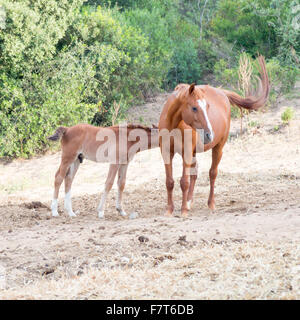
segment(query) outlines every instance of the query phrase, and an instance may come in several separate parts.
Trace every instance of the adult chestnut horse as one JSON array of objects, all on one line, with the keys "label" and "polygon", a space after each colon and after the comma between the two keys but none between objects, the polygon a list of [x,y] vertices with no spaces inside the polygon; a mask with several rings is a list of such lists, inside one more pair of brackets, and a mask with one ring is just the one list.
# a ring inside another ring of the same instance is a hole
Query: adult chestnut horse
[{"label": "adult chestnut horse", "polygon": [[[196,167],[195,155],[197,150],[196,145],[201,142],[196,131],[198,129],[203,129],[204,137],[202,144],[202,150],[205,151],[212,149],[212,161],[209,173],[210,181],[210,191],[208,201],[208,206],[212,211],[215,210],[214,187],[218,170],[218,166],[222,156],[222,150],[228,138],[230,126],[230,105],[235,105],[250,110],[256,110],[264,105],[268,98],[270,86],[266,69],[264,57],[259,56],[258,60],[260,67],[260,74],[258,90],[254,96],[241,97],[237,93],[219,88],[215,88],[208,85],[195,85],[179,84],[167,100],[162,111],[159,122],[160,139],[159,141],[162,154],[165,163],[166,183],[168,198],[167,210],[166,215],[170,216],[173,214],[174,206],[172,193],[174,186],[174,182],[172,172],[172,160],[175,153],[180,153],[183,158],[183,173],[180,182],[183,196],[182,200],[181,213],[185,217],[192,204],[194,186],[197,178],[197,174],[190,175],[191,169]],[[170,138],[168,143],[163,143],[162,134],[163,129],[169,132],[175,129],[179,129],[182,136],[178,138],[174,137]],[[192,141],[190,149],[187,151],[188,157],[186,157],[186,150],[184,150],[184,132],[187,128],[192,132]],[[180,147],[175,146],[179,143]]]}]

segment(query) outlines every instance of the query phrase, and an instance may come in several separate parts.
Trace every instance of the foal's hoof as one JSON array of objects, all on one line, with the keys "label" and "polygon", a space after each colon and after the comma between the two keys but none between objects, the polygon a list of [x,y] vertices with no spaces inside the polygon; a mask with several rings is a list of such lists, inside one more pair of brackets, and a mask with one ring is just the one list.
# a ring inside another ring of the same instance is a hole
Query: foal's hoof
[{"label": "foal's hoof", "polygon": [[52,213],[52,217],[58,217],[59,215],[57,211],[53,211]]},{"label": "foal's hoof", "polygon": [[76,215],[73,211],[67,214],[69,214],[69,217],[76,217]]},{"label": "foal's hoof", "polygon": [[167,211],[165,214],[166,217],[173,217],[173,212]]},{"label": "foal's hoof", "polygon": [[127,216],[127,214],[124,210],[120,208],[116,208],[116,209],[120,214],[120,215],[124,217],[125,216]]},{"label": "foal's hoof", "polygon": [[103,219],[104,217],[104,211],[99,211],[98,214],[98,218]]}]

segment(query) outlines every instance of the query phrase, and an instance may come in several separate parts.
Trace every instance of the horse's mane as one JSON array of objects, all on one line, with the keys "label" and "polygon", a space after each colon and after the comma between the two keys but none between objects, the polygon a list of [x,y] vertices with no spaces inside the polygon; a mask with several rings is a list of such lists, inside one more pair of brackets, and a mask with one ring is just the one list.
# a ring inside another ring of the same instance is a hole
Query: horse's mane
[{"label": "horse's mane", "polygon": [[158,129],[158,127],[157,126],[153,124],[152,127],[148,127],[140,124],[128,124],[123,126],[121,125],[114,126],[115,128],[126,127],[126,128],[131,130],[136,129],[140,129],[144,130],[148,132],[150,132],[154,129]]}]

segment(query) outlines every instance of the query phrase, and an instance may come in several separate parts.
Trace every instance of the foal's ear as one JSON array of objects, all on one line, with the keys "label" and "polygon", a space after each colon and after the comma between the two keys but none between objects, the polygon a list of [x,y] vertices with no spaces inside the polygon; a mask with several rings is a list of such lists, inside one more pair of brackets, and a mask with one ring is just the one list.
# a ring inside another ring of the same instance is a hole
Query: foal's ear
[{"label": "foal's ear", "polygon": [[192,83],[189,88],[189,94],[192,94],[195,88],[195,83]]}]

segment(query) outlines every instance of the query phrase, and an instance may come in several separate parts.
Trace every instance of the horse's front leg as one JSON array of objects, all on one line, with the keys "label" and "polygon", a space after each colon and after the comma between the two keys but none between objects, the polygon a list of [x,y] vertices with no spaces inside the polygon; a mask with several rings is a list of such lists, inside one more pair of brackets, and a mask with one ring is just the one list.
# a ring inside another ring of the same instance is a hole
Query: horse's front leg
[{"label": "horse's front leg", "polygon": [[174,182],[172,168],[172,163],[174,155],[172,153],[170,156],[170,163],[165,164],[166,181],[167,195],[168,198],[167,203],[167,210],[165,215],[167,216],[171,216],[173,215],[174,207],[173,196]]},{"label": "horse's front leg", "polygon": [[212,212],[215,210],[215,205],[214,190],[215,182],[218,172],[218,166],[222,157],[222,154],[223,144],[219,144],[212,149],[212,162],[211,167],[209,172],[210,182],[210,190],[208,202],[208,206]]},{"label": "horse's front leg", "polygon": [[188,164],[183,161],[183,172],[182,177],[180,181],[180,184],[182,192],[182,199],[181,214],[183,217],[187,217],[189,208],[188,203],[188,195],[190,183],[189,184],[191,169],[191,164]]}]

